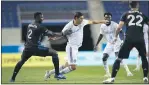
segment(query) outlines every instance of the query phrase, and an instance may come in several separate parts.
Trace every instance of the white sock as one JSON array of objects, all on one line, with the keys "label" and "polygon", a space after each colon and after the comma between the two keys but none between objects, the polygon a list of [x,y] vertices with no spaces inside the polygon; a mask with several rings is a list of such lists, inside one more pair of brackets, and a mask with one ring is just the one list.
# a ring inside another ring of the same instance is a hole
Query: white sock
[{"label": "white sock", "polygon": [[[63,65],[62,64],[59,68],[59,72],[60,71],[66,67]],[[55,69],[51,69],[53,70],[50,70],[50,74],[55,74]]]},{"label": "white sock", "polygon": [[140,56],[137,57],[136,68],[140,68]]},{"label": "white sock", "polygon": [[107,61],[103,61],[105,72],[106,70],[106,74],[107,74],[111,73],[109,71],[109,66],[107,65]]},{"label": "white sock", "polygon": [[124,67],[127,73],[131,72],[130,71],[127,65],[124,61],[123,59],[121,62],[121,63]]},{"label": "white sock", "polygon": [[60,71],[60,73],[65,74],[70,72],[73,71],[71,67],[72,66],[69,66]]}]

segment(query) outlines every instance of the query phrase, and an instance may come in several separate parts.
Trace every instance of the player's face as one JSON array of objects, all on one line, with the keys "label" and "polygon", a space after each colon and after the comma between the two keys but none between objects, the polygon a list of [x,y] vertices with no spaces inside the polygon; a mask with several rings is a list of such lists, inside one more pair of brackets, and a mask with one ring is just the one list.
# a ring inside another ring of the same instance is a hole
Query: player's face
[{"label": "player's face", "polygon": [[111,21],[111,16],[110,15],[106,15],[104,16],[105,20]]},{"label": "player's face", "polygon": [[77,23],[80,24],[81,24],[84,18],[84,16],[80,16],[80,17],[76,19]]},{"label": "player's face", "polygon": [[40,15],[35,19],[40,23],[42,23],[42,22],[44,19],[42,14]]},{"label": "player's face", "polygon": [[110,25],[111,21],[111,15],[106,15],[105,14],[104,19],[110,21],[106,23],[106,25]]}]

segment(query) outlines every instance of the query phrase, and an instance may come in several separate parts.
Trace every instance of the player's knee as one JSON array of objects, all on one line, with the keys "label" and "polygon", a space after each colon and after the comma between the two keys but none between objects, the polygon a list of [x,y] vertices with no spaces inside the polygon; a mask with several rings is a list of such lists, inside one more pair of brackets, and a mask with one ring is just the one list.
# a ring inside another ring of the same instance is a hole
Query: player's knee
[{"label": "player's knee", "polygon": [[123,59],[119,58],[118,59],[117,57],[116,62],[120,62],[118,63],[122,62]]},{"label": "player's knee", "polygon": [[71,65],[71,69],[74,70],[76,70],[76,65]]},{"label": "player's knee", "polygon": [[107,60],[109,56],[108,54],[104,53],[103,56],[102,60],[104,61],[108,61]]},{"label": "player's knee", "polygon": [[55,53],[53,53],[52,56],[54,58],[58,58],[58,56],[57,52]]}]

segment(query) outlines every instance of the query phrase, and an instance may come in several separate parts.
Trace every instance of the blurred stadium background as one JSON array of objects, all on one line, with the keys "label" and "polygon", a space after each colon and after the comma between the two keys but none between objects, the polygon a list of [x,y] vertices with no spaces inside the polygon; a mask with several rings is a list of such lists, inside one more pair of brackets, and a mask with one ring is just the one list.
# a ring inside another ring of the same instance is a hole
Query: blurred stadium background
[{"label": "blurred stadium background", "polygon": [[[125,12],[129,10],[128,1],[121,1],[87,0],[59,0],[37,1],[31,0],[23,1],[12,1],[2,0],[1,4],[2,14],[1,18],[2,22],[1,24],[2,30],[2,83],[8,83],[9,79],[12,74],[13,69],[15,65],[20,58],[21,53],[24,47],[24,43],[26,39],[26,33],[28,24],[32,22],[33,18],[33,13],[39,11],[44,14],[44,21],[43,23],[46,27],[55,32],[60,32],[68,21],[72,20],[74,13],[79,11],[83,13],[86,19],[100,20],[104,18],[103,17],[104,12],[111,12],[113,16],[112,20],[118,23],[121,15]],[[93,52],[93,47],[98,38],[100,25],[87,25],[84,29],[84,37],[83,46],[79,49],[80,51],[78,57],[78,70],[75,71],[67,75],[68,79],[63,81],[59,81],[53,80],[47,82],[43,81],[44,71],[53,68],[50,57],[42,58],[35,56],[31,58],[25,63],[24,68],[20,72],[16,80],[16,83],[102,83],[104,72],[102,65],[102,52],[107,43],[104,38],[99,45],[98,53]],[[134,77],[126,77],[125,73],[122,68],[122,70],[120,70],[118,79],[117,83],[141,83],[143,78],[142,72],[134,72]],[[52,43],[47,42],[46,37],[42,45],[50,46],[58,51],[60,59],[60,64],[64,64],[65,50],[66,43],[60,44],[56,42],[50,42]],[[130,54],[129,60],[125,60],[130,66],[131,72],[135,67],[137,51],[133,50]],[[149,16],[149,1],[140,1],[140,10],[147,16]],[[108,62],[111,66],[115,59],[114,54],[111,54]],[[125,31],[125,26],[122,30]]]}]

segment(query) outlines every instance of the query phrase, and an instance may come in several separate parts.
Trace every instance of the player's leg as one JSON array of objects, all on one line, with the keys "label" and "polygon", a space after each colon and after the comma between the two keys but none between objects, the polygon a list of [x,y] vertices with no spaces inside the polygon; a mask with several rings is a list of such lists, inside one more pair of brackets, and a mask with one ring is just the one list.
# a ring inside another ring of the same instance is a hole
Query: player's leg
[{"label": "player's leg", "polygon": [[[127,75],[128,76],[133,76],[133,75],[129,69],[127,64],[123,61],[125,60],[122,60],[121,63],[124,67],[125,71],[126,69]],[[118,52],[115,52],[115,56],[118,56]]]},{"label": "player's leg", "polygon": [[149,53],[148,49],[149,49],[148,45],[149,43],[146,43],[146,54],[147,60],[149,63],[148,57],[149,59]]},{"label": "player's leg", "polygon": [[105,77],[111,77],[110,70],[109,72],[109,67],[107,63],[107,60],[109,56],[109,54],[105,53],[103,53],[103,58],[102,59],[104,67],[105,73],[106,71]]},{"label": "player's leg", "polygon": [[133,71],[139,71],[140,69],[140,60],[141,56],[139,54],[139,52],[137,56],[136,67]]},{"label": "player's leg", "polygon": [[[53,74],[55,74],[55,69],[51,69],[53,70],[47,70],[45,74],[44,78],[46,81],[49,77],[50,79],[50,76]],[[65,65],[61,65],[60,67],[59,65],[59,71],[60,71],[66,67]],[[50,48],[50,52],[56,53],[56,51],[54,49]]]},{"label": "player's leg", "polygon": [[109,43],[108,42],[103,52],[103,58],[102,59],[105,72],[106,72],[105,77],[111,77],[110,70],[109,72],[109,67],[107,63],[107,58],[108,60],[109,55],[113,50],[113,45]]},{"label": "player's leg", "polygon": [[66,47],[67,59],[68,59],[66,63],[67,64],[68,63],[67,67],[65,67],[62,71],[61,69],[60,73],[65,74],[70,72],[76,70],[76,63],[78,51],[78,47],[72,47],[68,45]]},{"label": "player's leg", "polygon": [[[135,67],[134,71],[139,71],[140,69],[140,59],[141,57],[138,52],[137,62],[136,65],[136,69]],[[146,48],[146,52],[147,62],[148,60],[148,43],[145,44]]]},{"label": "player's leg", "polygon": [[60,74],[59,69],[59,61],[58,54],[55,50],[44,47],[40,46],[40,48],[39,46],[37,50],[36,48],[36,52],[35,50],[34,55],[43,57],[48,56],[52,56],[52,61],[54,65],[55,71],[55,78],[60,79],[65,79],[65,77],[64,76]]},{"label": "player's leg", "polygon": [[113,65],[111,78],[110,78],[102,82],[105,83],[113,83],[115,79],[116,75],[119,70],[120,66],[120,61],[121,63],[122,59],[130,57],[129,56],[130,50],[131,50],[133,46],[134,45],[125,40],[121,48],[120,49],[118,56],[118,57],[115,61]]},{"label": "player's leg", "polygon": [[144,79],[144,83],[148,83],[148,77],[147,79],[148,71],[148,64],[146,56],[146,49],[145,44],[142,40],[142,42],[138,43],[135,44],[136,49],[139,51],[139,55],[141,56],[142,63],[142,67],[144,76],[143,81]]},{"label": "player's leg", "polygon": [[[125,70],[126,70],[127,74],[127,76],[133,76],[133,75],[129,69],[127,64],[126,64],[124,60],[122,60],[121,63],[123,65]],[[118,57],[118,52],[119,54],[118,50],[116,53],[115,51],[115,56]]]},{"label": "player's leg", "polygon": [[14,69],[13,74],[11,78],[10,82],[14,82],[17,75],[19,71],[25,62],[31,57],[32,53],[28,51],[24,50],[21,56],[21,60],[17,63]]},{"label": "player's leg", "polygon": [[[117,41],[114,45],[114,48],[115,56],[118,57],[118,54],[120,49],[122,45],[122,42],[121,41]],[[124,67],[125,71],[126,69],[127,75],[128,76],[133,76],[133,75],[130,71],[127,65],[124,61],[123,59],[121,62],[121,63]]]}]

